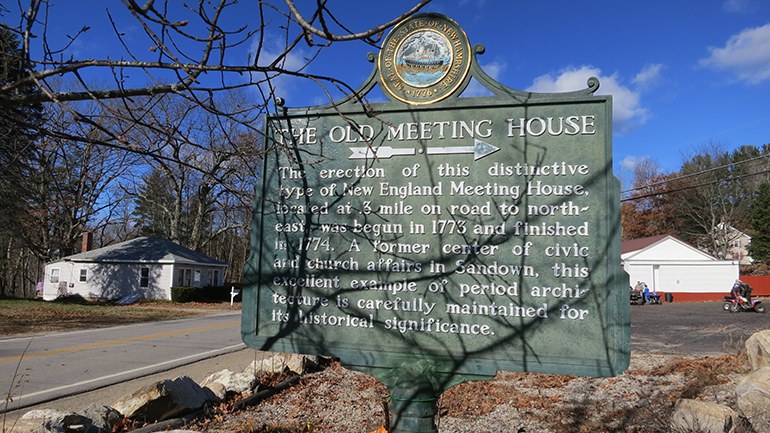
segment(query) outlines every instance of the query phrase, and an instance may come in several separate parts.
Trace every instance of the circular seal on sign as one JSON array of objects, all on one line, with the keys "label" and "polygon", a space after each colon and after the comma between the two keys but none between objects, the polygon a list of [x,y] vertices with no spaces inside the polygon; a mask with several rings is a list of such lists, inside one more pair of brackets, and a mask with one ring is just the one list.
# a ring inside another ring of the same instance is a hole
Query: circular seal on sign
[{"label": "circular seal on sign", "polygon": [[471,49],[467,36],[457,23],[445,16],[438,14],[429,13],[416,15],[396,25],[385,39],[378,58],[378,66],[381,84],[385,91],[402,102],[418,105],[433,103],[444,99],[453,93],[464,81],[470,68],[471,58]]}]

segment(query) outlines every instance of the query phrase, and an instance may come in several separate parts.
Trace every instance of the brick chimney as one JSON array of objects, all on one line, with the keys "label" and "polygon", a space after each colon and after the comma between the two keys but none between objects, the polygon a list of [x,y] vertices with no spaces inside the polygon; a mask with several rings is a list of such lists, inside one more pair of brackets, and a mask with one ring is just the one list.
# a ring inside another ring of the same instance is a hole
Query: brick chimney
[{"label": "brick chimney", "polygon": [[93,245],[93,233],[91,232],[84,232],[82,235],[82,245],[81,252],[86,252],[92,249]]}]

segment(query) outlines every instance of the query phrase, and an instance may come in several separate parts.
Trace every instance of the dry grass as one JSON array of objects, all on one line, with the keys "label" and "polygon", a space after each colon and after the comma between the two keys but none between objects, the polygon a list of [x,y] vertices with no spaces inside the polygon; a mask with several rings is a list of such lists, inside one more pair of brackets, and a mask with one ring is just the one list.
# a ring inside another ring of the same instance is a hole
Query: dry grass
[{"label": "dry grass", "polygon": [[[676,400],[686,397],[715,402],[734,407],[734,387],[741,374],[747,368],[745,354],[701,357],[658,355],[633,353],[631,369],[616,377],[601,378],[510,372],[499,372],[495,378],[487,381],[467,382],[454,386],[440,396],[437,421],[441,433],[451,433],[515,431],[546,433],[697,433],[697,431],[677,432],[671,430],[670,419]],[[345,369],[335,363],[321,371],[306,375],[298,384],[252,407],[199,421],[191,426],[193,430],[209,433],[314,433],[371,432],[385,421],[384,404],[388,399],[388,389],[372,377]],[[751,431],[743,426],[740,433]]]},{"label": "dry grass", "polygon": [[127,306],[112,305],[107,303],[87,302],[82,300],[70,301],[55,301],[49,302],[37,300],[0,299],[0,336],[33,333],[62,331],[113,326],[122,324],[175,319],[204,314],[214,309],[230,309],[229,304],[211,304],[189,303],[181,304],[159,301],[146,301]]}]

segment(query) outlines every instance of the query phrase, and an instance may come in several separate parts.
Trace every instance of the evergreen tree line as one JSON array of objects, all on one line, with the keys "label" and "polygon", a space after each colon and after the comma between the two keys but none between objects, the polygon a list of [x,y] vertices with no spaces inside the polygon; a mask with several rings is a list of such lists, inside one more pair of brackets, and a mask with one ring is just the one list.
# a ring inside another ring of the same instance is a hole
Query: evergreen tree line
[{"label": "evergreen tree line", "polygon": [[667,234],[675,236],[719,258],[727,258],[728,250],[740,235],[739,231],[752,237],[748,254],[758,263],[770,263],[770,143],[761,146],[747,145],[728,151],[724,144],[711,143],[685,159],[679,170],[671,173],[664,173],[656,162],[650,159],[644,160],[635,167],[631,188],[623,192],[621,208],[622,239],[632,239]]}]

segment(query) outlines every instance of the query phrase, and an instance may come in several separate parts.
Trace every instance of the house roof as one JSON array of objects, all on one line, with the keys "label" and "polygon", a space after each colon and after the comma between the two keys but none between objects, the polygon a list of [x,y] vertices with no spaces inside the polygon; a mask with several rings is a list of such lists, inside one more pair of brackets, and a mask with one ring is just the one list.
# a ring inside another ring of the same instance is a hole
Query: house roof
[{"label": "house roof", "polygon": [[[676,248],[677,260],[683,260],[689,257],[689,260],[718,260],[717,258],[688,244],[673,236],[669,235],[660,235],[656,236],[623,241],[621,243],[621,260],[627,260],[640,257],[653,251],[660,245],[667,245],[666,250],[669,251],[665,254],[672,255],[672,247]],[[661,258],[656,255],[656,259]]]},{"label": "house roof", "polygon": [[725,222],[721,222],[714,228],[720,230],[724,228],[725,230],[733,235],[732,238],[736,239],[741,237],[745,237],[749,241],[753,238],[746,233],[740,230],[729,224],[723,223]]},{"label": "house roof", "polygon": [[203,254],[196,252],[164,238],[146,237],[140,237],[134,239],[62,258],[61,261],[95,262],[131,262],[150,263],[155,262],[201,264],[227,266],[225,262],[218,261]]},{"label": "house roof", "polygon": [[621,243],[621,255],[626,253],[643,249],[662,240],[670,235],[658,235],[654,236],[629,240],[623,240]]}]

